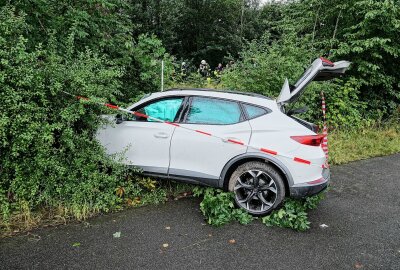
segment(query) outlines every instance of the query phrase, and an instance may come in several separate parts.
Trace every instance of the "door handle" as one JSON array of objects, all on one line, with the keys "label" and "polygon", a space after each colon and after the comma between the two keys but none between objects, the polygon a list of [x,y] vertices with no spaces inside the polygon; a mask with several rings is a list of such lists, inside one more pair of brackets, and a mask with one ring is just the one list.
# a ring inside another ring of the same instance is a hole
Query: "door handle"
[{"label": "door handle", "polygon": [[154,136],[156,138],[160,138],[164,139],[169,137],[169,135],[167,133],[163,132],[158,132],[160,133],[155,133]]}]

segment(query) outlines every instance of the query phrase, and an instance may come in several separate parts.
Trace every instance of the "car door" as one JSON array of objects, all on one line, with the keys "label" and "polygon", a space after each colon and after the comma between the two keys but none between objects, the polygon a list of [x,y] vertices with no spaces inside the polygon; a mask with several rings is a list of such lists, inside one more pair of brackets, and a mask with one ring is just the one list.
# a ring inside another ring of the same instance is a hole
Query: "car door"
[{"label": "car door", "polygon": [[[146,172],[164,174],[168,173],[170,143],[175,126],[152,120],[148,118],[138,117],[132,115],[123,119],[119,124],[108,125],[100,129],[97,135],[98,140],[105,146],[108,154],[123,153],[123,163],[137,166],[141,168]],[[170,97],[149,101],[131,110],[162,120],[171,122],[175,121],[183,105],[184,97]]]},{"label": "car door", "polygon": [[[210,181],[217,181],[225,164],[234,157],[247,152],[247,147],[228,141],[233,140],[247,144],[250,138],[251,130],[249,123],[245,119],[240,104],[236,101],[213,98],[201,96],[195,96],[190,98],[190,105],[186,113],[184,121],[180,124],[183,128],[177,128],[174,133],[171,143],[171,158],[169,172],[169,176],[184,176],[205,182]],[[212,134],[224,139],[212,137],[207,134]],[[186,130],[185,127],[198,131],[196,132]]]}]

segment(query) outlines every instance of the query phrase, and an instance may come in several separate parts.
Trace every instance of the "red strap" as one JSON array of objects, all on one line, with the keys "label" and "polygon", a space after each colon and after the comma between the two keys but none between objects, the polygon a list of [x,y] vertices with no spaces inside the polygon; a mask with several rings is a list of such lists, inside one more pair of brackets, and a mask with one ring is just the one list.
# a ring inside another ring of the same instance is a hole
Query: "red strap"
[{"label": "red strap", "polygon": [[244,143],[242,142],[237,141],[232,139],[228,139],[228,142],[235,143],[235,144],[244,145]]},{"label": "red strap", "polygon": [[206,135],[211,136],[211,134],[200,130],[195,130],[196,132]]},{"label": "red strap", "polygon": [[167,124],[179,127],[180,125],[175,123],[166,121],[165,123],[167,123]]},{"label": "red strap", "polygon": [[105,106],[109,107],[109,108],[118,110],[120,108],[118,106],[110,104],[105,104]]},{"label": "red strap", "polygon": [[297,157],[294,157],[294,161],[301,162],[299,163],[311,164],[311,162],[307,160],[302,159]]},{"label": "red strap", "polygon": [[276,151],[268,150],[270,149],[260,148],[260,151],[274,155],[277,155],[277,152]]}]

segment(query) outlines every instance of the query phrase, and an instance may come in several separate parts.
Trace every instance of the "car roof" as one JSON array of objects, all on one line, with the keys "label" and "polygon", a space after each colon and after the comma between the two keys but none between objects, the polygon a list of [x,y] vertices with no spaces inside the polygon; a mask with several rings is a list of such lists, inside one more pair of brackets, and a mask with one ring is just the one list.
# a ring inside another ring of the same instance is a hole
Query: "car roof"
[{"label": "car roof", "polygon": [[221,89],[201,88],[172,88],[165,91],[197,91],[214,92],[225,93],[241,95],[249,96],[267,99],[272,100],[272,99],[263,95],[251,92],[245,92],[233,90]]},{"label": "car roof", "polygon": [[268,97],[259,94],[247,92],[243,92],[228,90],[223,90],[200,88],[178,88],[174,89],[169,89],[162,92],[157,92],[147,95],[138,102],[129,107],[129,110],[141,104],[157,98],[172,96],[201,96],[218,98],[227,99],[249,103],[265,107],[272,108],[276,108],[276,101]]}]

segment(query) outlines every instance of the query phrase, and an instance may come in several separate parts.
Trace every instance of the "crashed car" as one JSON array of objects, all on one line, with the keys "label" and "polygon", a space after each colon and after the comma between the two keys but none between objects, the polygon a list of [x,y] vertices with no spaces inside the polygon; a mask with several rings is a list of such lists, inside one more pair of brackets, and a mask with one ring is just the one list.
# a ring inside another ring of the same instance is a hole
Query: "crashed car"
[{"label": "crashed car", "polygon": [[145,175],[170,179],[220,188],[234,192],[236,204],[253,215],[265,215],[280,205],[286,197],[300,198],[317,194],[327,187],[330,175],[325,154],[321,147],[323,135],[317,134],[316,126],[292,115],[299,112],[287,110],[286,106],[296,101],[311,81],[327,80],[343,75],[350,63],[345,60],[333,63],[323,58],[317,58],[294,85],[290,85],[287,78],[282,88],[279,97],[275,100],[259,94],[207,89],[173,89],[148,95],[127,109],[136,114],[128,115],[107,116],[113,123],[104,126],[98,131],[97,138],[109,154],[124,153],[124,163],[141,168]]}]

